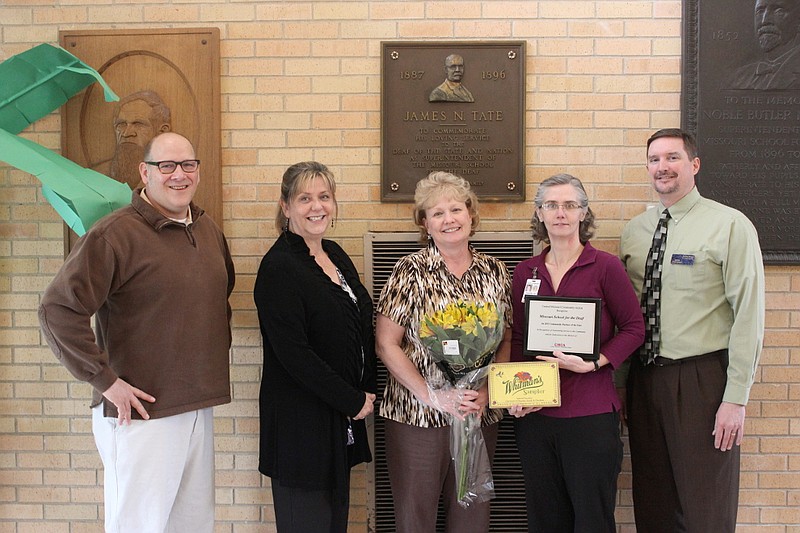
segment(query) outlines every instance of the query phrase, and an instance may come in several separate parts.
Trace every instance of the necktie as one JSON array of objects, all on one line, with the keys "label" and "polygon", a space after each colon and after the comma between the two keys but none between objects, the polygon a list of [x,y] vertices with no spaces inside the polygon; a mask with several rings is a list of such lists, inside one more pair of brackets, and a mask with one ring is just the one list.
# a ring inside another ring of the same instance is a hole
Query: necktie
[{"label": "necktie", "polygon": [[643,365],[651,364],[659,354],[660,344],[660,307],[661,275],[667,235],[667,225],[670,215],[666,208],[661,215],[654,233],[652,243],[647,260],[641,300],[641,307],[645,321],[645,341],[640,354]]}]

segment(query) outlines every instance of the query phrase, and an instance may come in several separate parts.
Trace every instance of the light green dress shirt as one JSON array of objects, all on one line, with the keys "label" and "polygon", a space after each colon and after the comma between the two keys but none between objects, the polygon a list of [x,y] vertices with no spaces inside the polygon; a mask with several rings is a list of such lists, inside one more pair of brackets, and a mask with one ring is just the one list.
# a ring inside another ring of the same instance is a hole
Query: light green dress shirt
[{"label": "light green dress shirt", "polygon": [[[726,389],[722,401],[746,405],[763,344],[765,305],[765,287],[763,263],[757,233],[751,222],[739,211],[701,196],[696,187],[683,198],[669,208],[670,215],[661,281],[661,333],[660,356],[676,360],[728,348],[729,354]],[[660,204],[634,218],[625,227],[621,238],[620,255],[637,294],[641,295],[646,261],[659,215],[665,207]]]}]

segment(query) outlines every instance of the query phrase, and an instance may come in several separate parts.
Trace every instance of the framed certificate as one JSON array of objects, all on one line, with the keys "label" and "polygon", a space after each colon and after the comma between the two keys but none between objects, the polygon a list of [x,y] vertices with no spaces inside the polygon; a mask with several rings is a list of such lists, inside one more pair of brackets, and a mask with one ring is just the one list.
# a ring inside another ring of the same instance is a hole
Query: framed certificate
[{"label": "framed certificate", "polygon": [[573,298],[527,295],[525,299],[525,320],[523,354],[531,356],[546,355],[550,356],[556,350],[581,357],[585,360],[597,360],[599,356],[599,339],[601,300],[597,298]]},{"label": "framed certificate", "polygon": [[561,405],[559,368],[556,362],[515,362],[513,363],[494,363],[489,365],[488,383],[489,395],[489,406],[493,408],[510,407],[516,405],[524,407],[556,407]]}]

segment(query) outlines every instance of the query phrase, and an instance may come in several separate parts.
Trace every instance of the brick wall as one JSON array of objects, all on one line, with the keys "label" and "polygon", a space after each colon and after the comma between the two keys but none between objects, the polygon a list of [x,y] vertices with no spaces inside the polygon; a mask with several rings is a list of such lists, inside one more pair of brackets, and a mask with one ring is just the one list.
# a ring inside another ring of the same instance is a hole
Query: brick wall
[{"label": "brick wall", "polygon": [[[340,219],[333,234],[363,269],[362,235],[369,230],[413,230],[408,204],[380,204],[380,40],[514,39],[527,41],[526,173],[528,199],[542,179],[561,170],[573,173],[585,182],[601,226],[595,244],[614,253],[622,225],[653,199],[644,169],[644,141],[654,129],[680,124],[681,1],[627,1],[395,1],[115,0],[0,0],[0,61],[42,42],[57,44],[60,29],[89,29],[217,26],[221,32],[224,227],[234,255],[239,278],[233,298],[233,403],[217,409],[217,532],[243,533],[272,530],[273,512],[267,482],[257,472],[257,392],[260,376],[260,339],[251,294],[257,263],[276,237],[272,225],[280,177],[287,164],[313,158],[332,166],[339,184]],[[36,178],[0,164],[0,532],[98,532],[102,530],[102,474],[90,431],[87,385],[75,382],[54,358],[40,336],[35,312],[41,293],[62,262],[62,224],[42,197]],[[747,437],[743,446],[740,531],[800,532],[800,370],[800,267],[767,267],[767,344],[748,408]],[[482,229],[526,229],[532,203],[483,204]],[[60,146],[60,119],[57,113],[36,122],[23,135],[55,150]],[[365,532],[367,519],[365,470],[357,469],[354,480],[351,532]],[[629,468],[622,475],[618,515],[621,531],[633,531]]]}]

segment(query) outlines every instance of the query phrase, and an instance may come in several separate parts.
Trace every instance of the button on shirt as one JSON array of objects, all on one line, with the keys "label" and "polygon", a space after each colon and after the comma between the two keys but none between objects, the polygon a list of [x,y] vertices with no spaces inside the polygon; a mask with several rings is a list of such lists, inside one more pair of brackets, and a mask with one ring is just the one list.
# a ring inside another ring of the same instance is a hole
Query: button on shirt
[{"label": "button on shirt", "polygon": [[[765,289],[763,264],[757,233],[751,222],[739,211],[705,198],[695,189],[669,208],[671,216],[661,280],[661,356],[672,359],[680,359],[724,349],[729,349],[728,379],[723,401],[745,405],[748,399],[763,341],[765,305],[764,295]],[[653,234],[660,214],[666,206],[660,205],[632,219],[626,226],[621,237],[620,256],[637,293],[641,294],[646,261]]]}]

